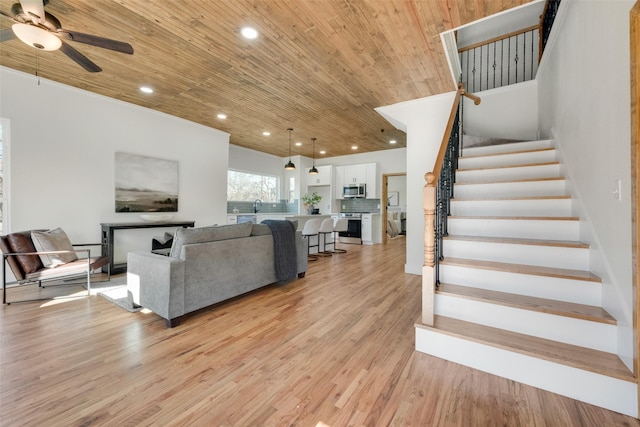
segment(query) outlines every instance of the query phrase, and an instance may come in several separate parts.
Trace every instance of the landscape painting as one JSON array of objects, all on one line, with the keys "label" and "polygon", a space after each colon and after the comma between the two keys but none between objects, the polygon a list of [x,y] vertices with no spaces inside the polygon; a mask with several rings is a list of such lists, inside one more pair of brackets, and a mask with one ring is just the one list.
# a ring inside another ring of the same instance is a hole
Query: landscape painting
[{"label": "landscape painting", "polygon": [[125,153],[115,153],[115,212],[178,212],[178,161],[160,159]]}]

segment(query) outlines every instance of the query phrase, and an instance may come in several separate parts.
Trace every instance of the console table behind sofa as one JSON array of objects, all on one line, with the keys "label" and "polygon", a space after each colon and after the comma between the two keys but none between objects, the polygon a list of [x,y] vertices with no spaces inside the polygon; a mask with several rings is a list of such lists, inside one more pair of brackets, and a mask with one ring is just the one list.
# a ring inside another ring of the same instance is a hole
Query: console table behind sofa
[{"label": "console table behind sofa", "polygon": [[[186,228],[189,227],[194,227],[196,221],[172,221],[170,222],[139,222],[117,223],[101,223],[102,255],[107,255],[109,259],[109,264],[111,267],[111,274],[118,274],[126,271],[126,262],[115,264],[114,261],[114,234],[115,230],[132,229],[157,228],[176,227]],[[103,271],[106,272],[107,266],[103,267]]]}]

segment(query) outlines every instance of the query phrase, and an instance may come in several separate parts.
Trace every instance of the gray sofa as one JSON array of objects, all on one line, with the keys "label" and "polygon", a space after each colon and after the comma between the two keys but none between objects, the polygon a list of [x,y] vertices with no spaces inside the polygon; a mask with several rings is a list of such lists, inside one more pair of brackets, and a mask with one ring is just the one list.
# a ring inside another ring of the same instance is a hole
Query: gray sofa
[{"label": "gray sofa", "polygon": [[[244,223],[231,225],[195,228],[181,228],[176,231],[169,256],[145,252],[132,252],[127,255],[127,285],[129,296],[135,304],[151,310],[165,319],[168,327],[176,326],[183,315],[256,289],[277,282],[274,251],[274,240],[271,229],[265,224]],[[295,231],[295,260],[290,260],[290,273],[304,278],[307,267],[306,242],[299,231]],[[296,230],[297,226],[294,221],[292,230]],[[292,269],[298,270],[293,274]]]}]

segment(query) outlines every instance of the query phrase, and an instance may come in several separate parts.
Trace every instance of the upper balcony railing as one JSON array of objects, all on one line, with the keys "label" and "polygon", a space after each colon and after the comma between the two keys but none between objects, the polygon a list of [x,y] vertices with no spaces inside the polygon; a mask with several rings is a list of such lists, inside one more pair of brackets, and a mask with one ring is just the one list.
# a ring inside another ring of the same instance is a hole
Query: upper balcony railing
[{"label": "upper balcony railing", "polygon": [[531,80],[535,78],[544,47],[549,37],[553,23],[561,0],[547,0],[544,11],[540,18],[539,24],[458,49],[461,71],[461,81],[466,89],[472,92],[477,92]]},{"label": "upper balcony railing", "polygon": [[536,25],[516,32],[459,49],[460,61],[462,72],[462,81],[468,90],[475,92],[491,89],[534,79],[536,74],[539,60],[539,41],[540,27]]}]

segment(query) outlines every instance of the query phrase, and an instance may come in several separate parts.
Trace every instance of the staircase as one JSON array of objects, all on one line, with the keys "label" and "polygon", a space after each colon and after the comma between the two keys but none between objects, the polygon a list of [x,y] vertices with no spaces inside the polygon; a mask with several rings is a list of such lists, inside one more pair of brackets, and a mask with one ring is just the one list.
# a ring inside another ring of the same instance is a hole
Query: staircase
[{"label": "staircase", "polygon": [[580,219],[572,216],[572,201],[557,151],[550,140],[513,143],[465,149],[459,163],[448,225],[449,234],[443,245],[445,258],[440,263],[440,285],[435,296],[435,326],[416,325],[416,350],[634,417],[637,417],[637,383],[635,377],[617,356],[617,321],[601,307],[601,279],[589,272],[590,246],[578,241]]}]

